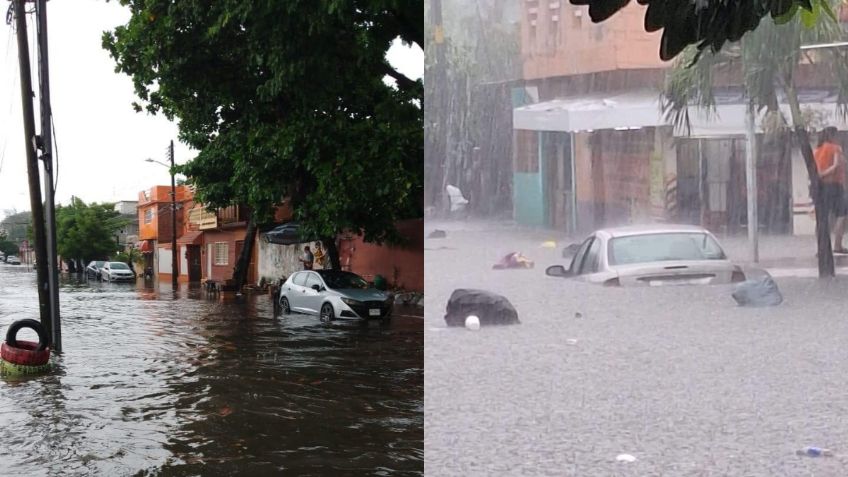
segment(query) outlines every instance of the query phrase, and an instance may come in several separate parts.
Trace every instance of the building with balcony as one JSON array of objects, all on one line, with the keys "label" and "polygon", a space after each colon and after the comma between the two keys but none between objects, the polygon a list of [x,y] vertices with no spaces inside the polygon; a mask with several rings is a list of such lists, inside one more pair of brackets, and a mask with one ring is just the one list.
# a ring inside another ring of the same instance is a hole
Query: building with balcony
[{"label": "building with balcony", "polygon": [[[526,0],[522,2],[522,53],[524,85],[513,91],[513,216],[518,223],[553,228],[568,233],[579,233],[605,226],[661,220],[702,224],[715,231],[731,233],[747,229],[745,169],[745,97],[738,67],[713,72],[717,107],[713,116],[690,106],[691,131],[676,131],[661,110],[660,93],[670,63],[660,61],[658,54],[661,32],[644,33],[644,7],[633,2],[601,25],[590,22],[588,8],[557,0]],[[756,117],[759,151],[757,163],[759,226],[773,232],[813,233],[808,214],[810,204],[803,160],[787,139],[772,140],[764,136],[764,116]],[[796,74],[801,107],[824,117],[826,122],[848,131],[848,125],[835,114],[836,94],[816,62],[809,59],[801,62]],[[789,113],[784,100],[779,97],[780,108]],[[848,18],[844,7],[841,18]]]}]

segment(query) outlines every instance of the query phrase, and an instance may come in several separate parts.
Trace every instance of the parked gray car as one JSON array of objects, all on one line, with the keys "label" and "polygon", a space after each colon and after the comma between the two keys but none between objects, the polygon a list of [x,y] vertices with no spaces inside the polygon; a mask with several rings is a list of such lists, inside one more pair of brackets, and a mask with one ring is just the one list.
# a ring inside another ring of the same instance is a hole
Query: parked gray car
[{"label": "parked gray car", "polygon": [[715,237],[705,229],[696,226],[664,224],[660,226],[634,226],[599,230],[590,235],[577,249],[568,269],[560,265],[548,267],[546,271],[547,276],[568,277],[609,286],[627,286],[640,285],[645,286],[715,284],[723,284],[745,281],[745,276],[741,268],[729,261]]},{"label": "parked gray car", "polygon": [[330,321],[334,319],[367,319],[371,318],[384,319],[390,317],[393,306],[393,297],[389,294],[371,287],[363,278],[351,272],[332,270],[299,271],[291,275],[281,287],[279,300],[281,310],[285,315],[292,312],[316,315],[323,321]]}]

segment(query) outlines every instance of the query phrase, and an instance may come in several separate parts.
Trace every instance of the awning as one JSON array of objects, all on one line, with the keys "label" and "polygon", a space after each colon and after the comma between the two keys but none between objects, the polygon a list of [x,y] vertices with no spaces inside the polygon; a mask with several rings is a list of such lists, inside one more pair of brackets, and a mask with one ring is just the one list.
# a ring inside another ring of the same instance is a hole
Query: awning
[{"label": "awning", "polygon": [[139,243],[139,250],[143,253],[152,253],[154,248],[151,240],[144,240]]},{"label": "awning", "polygon": [[176,240],[178,244],[193,245],[202,245],[202,239],[203,231],[188,231]]},{"label": "awning", "polygon": [[[660,93],[654,90],[643,90],[619,94],[595,95],[558,99],[522,106],[513,110],[513,128],[521,130],[575,132],[588,132],[604,129],[636,129],[646,127],[671,126],[671,122],[665,119],[661,110]],[[715,110],[710,112],[693,106],[689,107],[690,131],[674,131],[676,137],[718,137],[744,135],[746,109],[744,93],[739,89],[715,92],[716,105]],[[836,110],[836,95],[832,92],[820,90],[799,91],[799,98],[802,110],[814,112],[827,124],[836,126],[839,130],[848,130],[848,123],[839,117]],[[781,110],[786,118],[790,117],[789,108],[782,93],[779,97]],[[763,112],[756,117],[757,131],[762,132]]]}]

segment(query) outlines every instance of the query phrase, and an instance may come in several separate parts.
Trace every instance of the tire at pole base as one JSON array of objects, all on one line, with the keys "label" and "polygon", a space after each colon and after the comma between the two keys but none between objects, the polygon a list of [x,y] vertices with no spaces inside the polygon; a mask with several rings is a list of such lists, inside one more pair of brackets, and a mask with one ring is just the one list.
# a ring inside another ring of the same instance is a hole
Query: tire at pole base
[{"label": "tire at pole base", "polygon": [[27,365],[21,365],[10,363],[0,358],[0,374],[5,375],[29,375],[42,374],[50,371],[52,366],[49,362],[47,364],[31,366]]},{"label": "tire at pole base", "polygon": [[16,347],[11,346],[9,343],[4,341],[0,346],[0,358],[11,364],[31,366],[38,366],[46,364],[49,360],[50,356],[50,348],[48,347],[39,352],[39,343],[28,341],[19,340]]}]

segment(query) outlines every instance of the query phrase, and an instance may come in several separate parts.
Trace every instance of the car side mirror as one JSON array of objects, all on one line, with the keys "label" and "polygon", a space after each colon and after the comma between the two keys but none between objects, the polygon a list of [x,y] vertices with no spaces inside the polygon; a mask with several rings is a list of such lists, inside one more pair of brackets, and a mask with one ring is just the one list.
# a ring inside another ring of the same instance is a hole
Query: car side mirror
[{"label": "car side mirror", "polygon": [[566,269],[563,265],[554,265],[547,268],[545,272],[547,276],[560,277],[568,277],[573,275],[571,271]]},{"label": "car side mirror", "polygon": [[311,288],[317,292],[319,292],[323,289],[322,288],[320,285],[316,284],[312,286],[313,287]]}]

